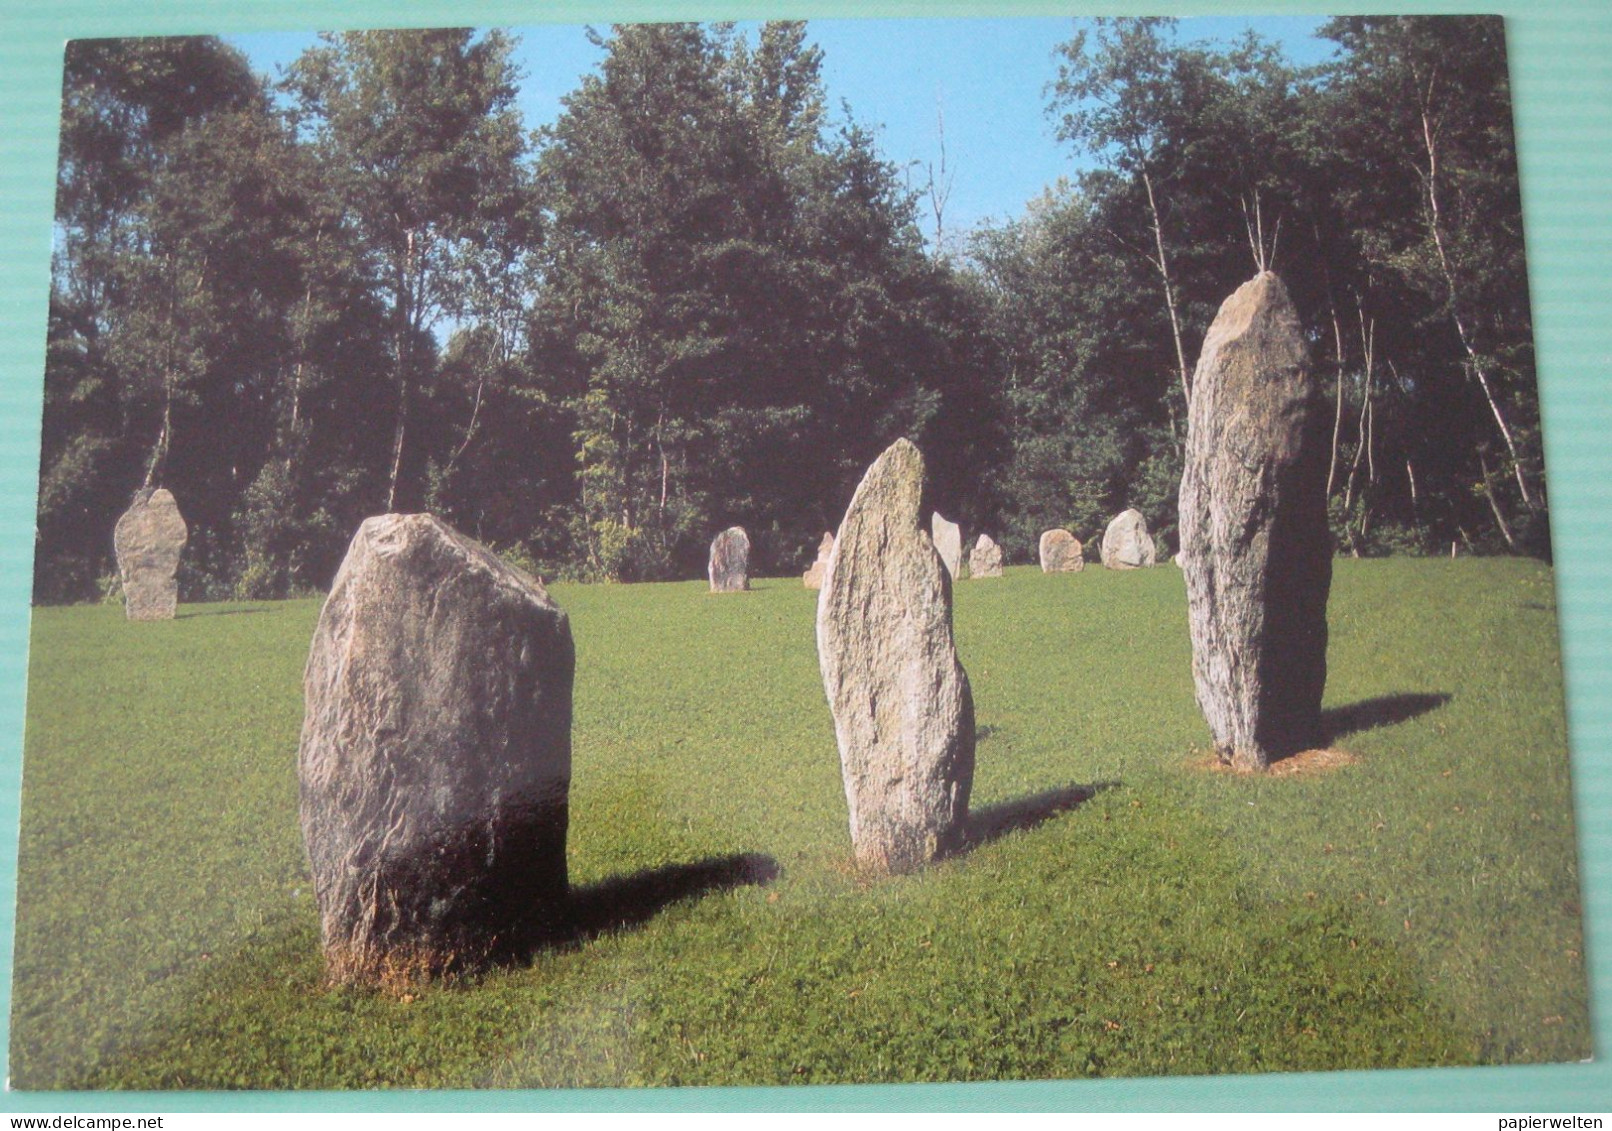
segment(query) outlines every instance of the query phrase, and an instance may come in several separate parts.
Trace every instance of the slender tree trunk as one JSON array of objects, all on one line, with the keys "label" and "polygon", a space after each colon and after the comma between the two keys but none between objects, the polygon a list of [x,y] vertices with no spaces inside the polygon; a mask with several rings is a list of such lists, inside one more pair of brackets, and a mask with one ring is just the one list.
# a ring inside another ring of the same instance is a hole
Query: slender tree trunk
[{"label": "slender tree trunk", "polygon": [[1437,185],[1438,173],[1438,150],[1435,127],[1431,115],[1431,104],[1437,77],[1435,69],[1422,96],[1420,114],[1424,145],[1428,163],[1425,180],[1429,216],[1428,221],[1441,271],[1449,293],[1452,319],[1467,359],[1468,368],[1478,382],[1510,457],[1515,478],[1524,504],[1532,511],[1537,504],[1529,488],[1514,436],[1493,390],[1487,369],[1476,348],[1462,313],[1462,296],[1443,240],[1441,212]]},{"label": "slender tree trunk", "polygon": [[397,300],[395,349],[397,370],[398,403],[395,421],[393,448],[386,507],[388,514],[396,511],[410,405],[413,340],[412,330],[416,319],[416,259],[418,251],[416,233],[412,230],[407,233],[406,256],[402,266]]},{"label": "slender tree trunk", "polygon": [[1178,371],[1185,401],[1190,407],[1190,374],[1186,361],[1177,303],[1162,229],[1161,219],[1150,174],[1143,168],[1142,177],[1147,196],[1157,255],[1155,265],[1160,272],[1178,365]]},{"label": "slender tree trunk", "polygon": [[1336,476],[1344,405],[1345,365],[1340,321],[1329,291],[1329,306],[1334,334],[1336,365],[1336,398],[1334,424],[1332,435],[1326,498],[1330,500],[1333,492]]},{"label": "slender tree trunk", "polygon": [[1483,492],[1508,548],[1515,550],[1515,540],[1493,491],[1490,471],[1484,454],[1480,449],[1479,453]]}]

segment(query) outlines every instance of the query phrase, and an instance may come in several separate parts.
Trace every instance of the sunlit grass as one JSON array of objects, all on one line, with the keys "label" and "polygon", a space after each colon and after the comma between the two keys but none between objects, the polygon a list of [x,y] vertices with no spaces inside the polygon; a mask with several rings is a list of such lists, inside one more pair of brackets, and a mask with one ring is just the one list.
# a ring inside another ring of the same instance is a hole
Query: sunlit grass
[{"label": "sunlit grass", "polygon": [[[10,1066],[14,1087],[453,1087],[886,1081],[1220,1072],[1579,1059],[1589,1046],[1552,578],[1537,562],[1392,560],[1339,563],[1332,601],[1328,714],[1353,762],[1324,773],[1261,779],[1206,771],[1188,670],[1183,587],[1178,570],[1046,576],[1029,569],[956,587],[956,633],[978,704],[977,845],[919,875],[869,884],[853,872],[833,734],[815,665],[812,594],[788,579],[717,597],[700,584],[552,588],[571,615],[578,650],[570,875],[585,897],[629,899],[633,925],[535,955],[530,964],[405,999],[322,987],[314,909],[295,807],[301,675],[318,602],[186,607],[173,623],[127,624],[117,608],[38,609],[33,616]],[[760,864],[737,886],[706,885],[699,877],[740,853]]]}]

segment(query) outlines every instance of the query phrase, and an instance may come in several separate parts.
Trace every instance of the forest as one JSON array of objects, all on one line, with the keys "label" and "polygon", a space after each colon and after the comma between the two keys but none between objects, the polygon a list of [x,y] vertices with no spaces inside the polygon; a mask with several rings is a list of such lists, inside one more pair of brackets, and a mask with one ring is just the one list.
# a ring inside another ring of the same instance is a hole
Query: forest
[{"label": "forest", "polygon": [[804,23],[622,25],[590,34],[605,53],[549,124],[530,131],[518,112],[512,33],[461,29],[330,33],[272,81],[216,37],[72,41],[65,58],[35,562],[35,603],[95,600],[113,592],[112,525],[142,486],[173,490],[192,532],[180,578],[185,600],[274,598],[322,591],[365,516],[426,509],[549,578],[637,581],[699,576],[713,532],[737,523],[751,532],[754,572],[788,574],[805,568],[871,459],[898,435],[925,451],[931,505],[1026,562],[1041,531],[1059,525],[1090,541],[1119,509],[1137,507],[1171,551],[1192,365],[1219,302],[1260,268],[1280,273],[1298,307],[1332,418],[1331,520],[1338,554],[1549,554],[1548,512],[1503,21],[1497,17],[1334,18],[1320,32],[1336,49],[1325,63],[1301,67],[1254,33],[1230,43],[1183,41],[1170,19],[1078,20],[1047,68],[1045,112],[1078,168],[1011,219],[946,231],[943,182],[914,180],[824,83],[824,59]]}]

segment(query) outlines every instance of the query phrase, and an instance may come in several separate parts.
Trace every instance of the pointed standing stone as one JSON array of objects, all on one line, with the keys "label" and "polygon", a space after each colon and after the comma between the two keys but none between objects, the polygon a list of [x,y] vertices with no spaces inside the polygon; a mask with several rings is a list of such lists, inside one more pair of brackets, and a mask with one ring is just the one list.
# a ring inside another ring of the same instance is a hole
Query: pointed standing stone
[{"label": "pointed standing stone", "polygon": [[748,558],[750,550],[750,540],[742,527],[734,526],[718,534],[711,544],[708,567],[710,590],[714,592],[735,592],[748,590]]},{"label": "pointed standing stone", "polygon": [[803,575],[803,584],[806,589],[821,590],[826,576],[827,568],[835,542],[834,535],[830,532],[825,532],[818,548],[816,559]]},{"label": "pointed standing stone", "polygon": [[568,619],[537,581],[429,515],[388,515],[365,520],[350,546],[316,627],[304,680],[306,707],[299,757],[301,823],[315,882],[328,975],[336,982],[389,984],[475,966],[553,928],[567,897],[566,852],[574,653]]},{"label": "pointed standing stone", "polygon": [[189,531],[169,490],[160,489],[143,489],[136,493],[132,505],[119,519],[114,529],[114,545],[125,602],[127,619],[138,621],[173,619],[177,605],[177,570]]},{"label": "pointed standing stone", "polygon": [[1002,554],[1000,547],[983,532],[979,537],[969,557],[969,574],[971,579],[995,578],[1003,576]]},{"label": "pointed standing stone", "polygon": [[951,522],[936,512],[931,517],[931,534],[933,543],[952,581],[958,580],[962,563],[962,544],[960,528],[958,524]]},{"label": "pointed standing stone", "polygon": [[1105,530],[1100,548],[1101,561],[1105,568],[1122,570],[1152,567],[1155,563],[1156,553],[1154,541],[1148,533],[1144,517],[1136,509],[1128,509],[1111,520]]},{"label": "pointed standing stone", "polygon": [[931,540],[919,523],[924,471],[922,455],[910,441],[898,440],[871,466],[856,491],[839,530],[826,583],[819,597],[816,626],[820,663],[839,748],[857,863],[873,872],[904,872],[920,866],[957,844],[964,829],[974,766],[974,714],[969,682],[957,658],[953,639],[950,580]]},{"label": "pointed standing stone", "polygon": [[1043,573],[1062,572],[1078,572],[1084,569],[1083,549],[1080,542],[1066,529],[1056,528],[1042,533],[1039,543],[1039,558]]},{"label": "pointed standing stone", "polygon": [[1279,278],[1265,271],[1226,299],[1210,328],[1193,379],[1184,472],[1180,490],[1181,565],[1187,583],[1195,692],[1222,759],[1242,769],[1263,769],[1272,760],[1313,746],[1321,740],[1320,709],[1326,674],[1326,610],[1332,567],[1325,494],[1328,456],[1327,414],[1318,382],[1310,372],[1300,322]]}]

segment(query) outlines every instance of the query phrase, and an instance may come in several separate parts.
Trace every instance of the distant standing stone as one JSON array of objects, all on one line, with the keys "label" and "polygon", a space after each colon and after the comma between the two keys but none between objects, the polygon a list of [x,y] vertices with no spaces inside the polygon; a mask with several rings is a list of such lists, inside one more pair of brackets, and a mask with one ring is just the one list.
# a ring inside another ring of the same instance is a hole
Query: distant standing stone
[{"label": "distant standing stone", "polygon": [[114,529],[114,545],[125,602],[127,620],[142,621],[171,619],[175,616],[178,592],[176,573],[189,533],[172,494],[166,489],[143,489],[136,493],[132,505],[119,519]]},{"label": "distant standing stone", "polygon": [[1279,278],[1266,271],[1238,289],[1221,307],[1207,335],[1193,380],[1184,473],[1180,488],[1181,562],[1188,591],[1196,695],[1222,759],[1241,769],[1263,769],[1271,760],[1314,746],[1321,740],[1320,707],[1326,677],[1327,603],[1333,563],[1325,499],[1329,437],[1319,381],[1310,373],[1301,324]]},{"label": "distant standing stone", "polygon": [[300,746],[301,823],[315,882],[328,975],[338,983],[389,984],[475,966],[552,929],[564,909],[574,653],[568,619],[537,581],[431,516],[389,514],[364,521],[349,548],[318,621],[305,673],[306,711]]},{"label": "distant standing stone", "polygon": [[1101,560],[1105,568],[1121,570],[1152,567],[1155,563],[1156,553],[1154,541],[1148,533],[1144,516],[1136,509],[1127,509],[1112,519],[1105,529],[1100,549]]},{"label": "distant standing stone", "polygon": [[1039,544],[1039,558],[1043,573],[1060,572],[1077,572],[1084,569],[1083,546],[1068,530],[1056,528],[1042,533]]},{"label": "distant standing stone", "polygon": [[1000,547],[988,536],[982,533],[971,551],[969,559],[969,572],[972,579],[1003,577],[1002,553]]},{"label": "distant standing stone", "polygon": [[750,549],[750,540],[742,527],[735,526],[724,530],[713,539],[710,549],[708,573],[711,592],[735,592],[748,590],[748,560]]},{"label": "distant standing stone", "polygon": [[835,540],[832,532],[825,532],[818,548],[816,559],[803,575],[803,584],[806,589],[820,590],[825,580],[828,565],[833,549]]},{"label": "distant standing stone", "polygon": [[931,540],[919,525],[924,468],[921,452],[905,439],[894,442],[864,475],[841,524],[826,583],[819,598],[816,626],[820,665],[834,722],[850,816],[850,831],[858,864],[873,872],[902,872],[917,868],[957,844],[964,830],[974,766],[974,715],[970,687],[953,645],[950,580]]},{"label": "distant standing stone", "polygon": [[958,580],[962,563],[962,546],[961,531],[959,525],[946,519],[936,511],[931,517],[931,532],[933,543],[952,581]]}]

